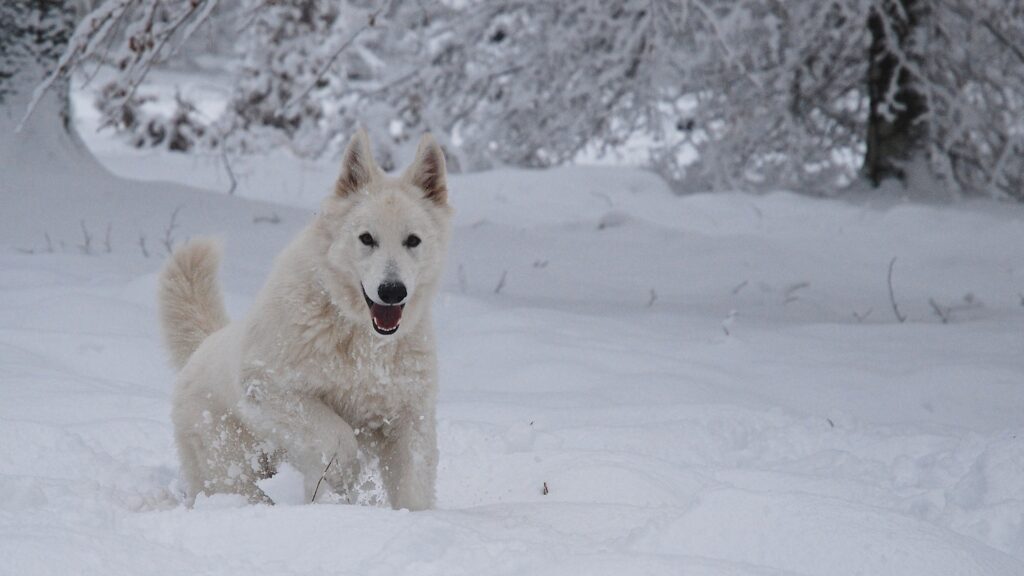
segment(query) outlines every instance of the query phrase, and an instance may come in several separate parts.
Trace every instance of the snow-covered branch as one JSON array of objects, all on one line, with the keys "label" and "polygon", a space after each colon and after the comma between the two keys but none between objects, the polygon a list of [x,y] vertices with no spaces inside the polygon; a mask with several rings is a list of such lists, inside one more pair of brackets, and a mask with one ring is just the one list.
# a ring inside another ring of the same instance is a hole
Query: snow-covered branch
[{"label": "snow-covered branch", "polygon": [[[284,145],[301,155],[323,155],[359,123],[392,138],[378,152],[386,165],[391,146],[404,144],[426,129],[438,134],[456,164],[472,170],[496,165],[551,166],[594,153],[636,147],[650,165],[685,189],[786,187],[817,192],[859,178],[872,112],[890,123],[905,110],[908,90],[922,99],[912,125],[927,137],[923,149],[935,176],[959,193],[1021,198],[1024,181],[1024,14],[999,0],[790,0],[613,0],[418,2],[383,0],[245,0],[237,6],[210,0],[106,0],[81,20],[54,72],[38,87],[37,98],[56,80],[95,60],[111,69],[113,80],[102,89],[102,110],[109,124],[132,133],[134,144],[186,151],[196,147],[222,147],[239,154]],[[236,34],[215,53],[232,77],[230,98],[219,118],[203,118],[186,96],[179,96],[173,115],[147,110],[138,89],[151,70],[184,49],[204,22]],[[869,106],[869,49],[880,37],[887,68],[878,103]]]}]

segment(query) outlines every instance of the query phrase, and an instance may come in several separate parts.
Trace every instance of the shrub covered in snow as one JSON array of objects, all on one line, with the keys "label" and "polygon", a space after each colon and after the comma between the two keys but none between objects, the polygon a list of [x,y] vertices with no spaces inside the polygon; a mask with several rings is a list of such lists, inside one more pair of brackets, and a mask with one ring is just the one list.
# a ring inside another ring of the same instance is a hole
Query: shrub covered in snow
[{"label": "shrub covered in snow", "polygon": [[[924,173],[930,183],[967,195],[1024,198],[1024,12],[1015,3],[998,0],[818,0],[721,2],[712,0],[496,2],[396,2],[291,0],[220,3],[216,0],[106,0],[81,20],[58,71],[81,69],[86,61],[101,59],[115,70],[111,87],[103,90],[102,111],[141,144],[187,150],[196,145],[251,152],[286,145],[303,157],[324,154],[359,122],[401,144],[425,129],[438,133],[457,164],[473,169],[497,165],[550,166],[573,160],[583,152],[614,150],[629,142],[643,142],[643,160],[674,182],[702,188],[752,188],[782,186],[814,191],[851,181],[864,171],[877,185],[882,178],[897,177],[906,182]],[[196,52],[189,45],[203,23],[233,40],[212,43],[234,86],[219,117],[189,116],[189,102],[178,101],[174,117],[137,106],[135,90],[153,67]],[[139,118],[141,114],[163,114],[166,119]]]}]

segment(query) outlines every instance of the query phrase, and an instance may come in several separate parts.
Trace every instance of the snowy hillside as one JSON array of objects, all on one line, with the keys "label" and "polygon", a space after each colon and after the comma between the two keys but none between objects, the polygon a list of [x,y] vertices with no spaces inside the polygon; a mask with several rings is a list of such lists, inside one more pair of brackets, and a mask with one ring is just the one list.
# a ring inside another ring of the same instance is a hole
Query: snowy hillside
[{"label": "snowy hillside", "polygon": [[[457,231],[436,313],[441,351],[439,509],[415,514],[368,506],[308,505],[250,506],[220,495],[183,507],[168,413],[173,377],[158,339],[154,282],[168,243],[201,233],[217,233],[227,240],[224,279],[231,313],[243,314],[278,251],[307,220],[336,168],[271,159],[240,164],[240,198],[178,185],[124,180],[75,166],[42,173],[3,167],[0,194],[0,574],[442,574],[939,575],[1018,576],[1024,573],[1024,230],[1024,209],[1005,205],[853,204],[787,194],[672,196],[656,177],[638,170],[576,167],[544,172],[506,170],[451,179]],[[217,161],[122,155],[101,148],[102,159],[120,174],[220,186]],[[906,323],[895,321],[886,275],[893,256],[892,292]]]}]

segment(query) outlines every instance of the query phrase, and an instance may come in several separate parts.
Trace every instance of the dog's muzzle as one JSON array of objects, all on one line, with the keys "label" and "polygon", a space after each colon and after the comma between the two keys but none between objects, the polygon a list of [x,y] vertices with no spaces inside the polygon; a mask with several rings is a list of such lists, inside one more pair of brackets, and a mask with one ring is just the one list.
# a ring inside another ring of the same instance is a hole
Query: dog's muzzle
[{"label": "dog's muzzle", "polygon": [[397,332],[399,327],[403,310],[405,304],[389,305],[383,304],[379,304],[371,299],[366,293],[365,288],[361,287],[364,298],[370,311],[371,319],[373,327],[378,334],[385,335],[391,335]]}]

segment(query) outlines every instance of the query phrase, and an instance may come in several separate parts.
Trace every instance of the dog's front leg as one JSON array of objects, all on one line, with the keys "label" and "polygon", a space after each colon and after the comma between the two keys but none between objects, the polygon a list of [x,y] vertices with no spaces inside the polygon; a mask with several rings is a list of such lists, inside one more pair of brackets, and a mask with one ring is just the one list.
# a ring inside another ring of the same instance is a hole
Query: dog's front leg
[{"label": "dog's front leg", "polygon": [[432,410],[428,412],[406,414],[385,431],[385,439],[381,455],[382,475],[391,506],[396,509],[422,510],[430,508],[434,504],[436,474],[438,455],[436,435],[435,415]]},{"label": "dog's front leg", "polygon": [[[307,499],[311,498],[326,469],[328,482],[335,487],[343,485],[345,472],[356,463],[357,445],[353,430],[335,411],[320,399],[307,394],[293,392],[274,395],[261,394],[259,398],[247,398],[240,413],[246,424],[263,437],[272,441],[285,450],[284,459],[304,474]],[[321,487],[320,493],[326,493],[325,488]]]}]

